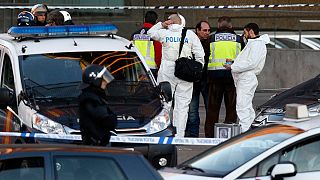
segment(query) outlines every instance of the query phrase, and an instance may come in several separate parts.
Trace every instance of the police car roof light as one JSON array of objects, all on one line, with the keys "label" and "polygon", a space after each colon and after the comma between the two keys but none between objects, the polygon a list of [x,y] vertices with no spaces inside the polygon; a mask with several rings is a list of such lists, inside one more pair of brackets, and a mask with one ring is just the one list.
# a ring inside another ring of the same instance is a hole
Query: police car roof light
[{"label": "police car roof light", "polygon": [[112,24],[97,24],[95,25],[79,25],[57,26],[32,26],[16,27],[12,27],[8,30],[8,34],[9,34],[13,37],[19,38],[22,37],[54,37],[59,36],[59,37],[63,36],[67,37],[68,36],[77,36],[88,35],[109,34],[116,34],[118,30],[116,26]]}]

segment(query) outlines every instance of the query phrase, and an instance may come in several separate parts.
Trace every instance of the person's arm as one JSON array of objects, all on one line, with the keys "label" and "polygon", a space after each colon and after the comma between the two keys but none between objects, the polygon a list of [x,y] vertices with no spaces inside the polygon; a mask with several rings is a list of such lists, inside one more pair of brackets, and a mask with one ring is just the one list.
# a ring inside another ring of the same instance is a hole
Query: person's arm
[{"label": "person's arm", "polygon": [[164,42],[163,41],[164,34],[169,25],[172,24],[172,20],[168,20],[164,22],[159,22],[150,28],[147,32],[147,33],[151,38],[152,39],[160,42]]},{"label": "person's arm", "polygon": [[158,22],[158,23],[151,27],[147,32],[147,33],[153,40],[160,41],[161,37],[160,32],[161,29],[163,29],[162,22]]},{"label": "person's arm", "polygon": [[158,41],[153,41],[154,46],[155,58],[155,62],[157,66],[157,68],[161,68],[160,67],[162,55],[162,46],[160,42]]},{"label": "person's arm", "polygon": [[257,67],[261,58],[260,58],[265,52],[265,45],[263,42],[255,41],[256,42],[251,42],[250,47],[247,47],[248,52],[248,56],[246,57],[241,56],[242,59],[238,58],[236,58],[234,62],[231,66],[231,68],[232,72],[239,73],[251,70]]},{"label": "person's arm", "polygon": [[204,50],[199,38],[198,37],[194,32],[190,31],[187,31],[187,33],[189,32],[190,35],[193,41],[192,42],[192,53],[194,54],[195,60],[203,64],[202,65],[203,67],[204,63],[204,57],[205,55]]}]

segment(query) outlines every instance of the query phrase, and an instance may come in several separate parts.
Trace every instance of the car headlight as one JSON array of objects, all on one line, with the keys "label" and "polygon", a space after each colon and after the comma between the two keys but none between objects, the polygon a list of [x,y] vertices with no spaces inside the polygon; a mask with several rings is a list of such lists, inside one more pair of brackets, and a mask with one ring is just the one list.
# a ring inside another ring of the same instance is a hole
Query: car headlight
[{"label": "car headlight", "polygon": [[152,134],[158,132],[159,132],[165,129],[170,125],[170,121],[169,114],[168,110],[164,109],[158,114],[158,115],[147,124],[143,127],[147,132],[148,134]]},{"label": "car headlight", "polygon": [[52,134],[66,134],[64,129],[62,125],[56,122],[55,122],[44,116],[39,114],[34,114],[32,118],[32,122],[33,128],[34,128],[41,131],[45,133]]}]

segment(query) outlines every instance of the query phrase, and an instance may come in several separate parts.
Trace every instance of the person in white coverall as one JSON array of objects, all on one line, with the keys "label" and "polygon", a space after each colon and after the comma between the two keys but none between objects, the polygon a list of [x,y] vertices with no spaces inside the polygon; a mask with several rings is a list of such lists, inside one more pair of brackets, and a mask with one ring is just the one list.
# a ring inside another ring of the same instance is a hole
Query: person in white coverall
[{"label": "person in white coverall", "polygon": [[255,117],[255,112],[253,108],[252,102],[254,95],[256,89],[258,85],[257,77],[256,76],[260,74],[264,66],[267,52],[266,44],[270,43],[270,40],[267,34],[259,36],[259,28],[257,24],[253,23],[248,23],[244,28],[244,35],[248,42],[245,47],[237,57],[232,65],[223,65],[227,69],[231,69],[232,74],[234,81],[236,89],[237,96],[236,103],[236,108],[237,114],[239,118],[239,123],[241,126],[241,132],[247,131],[250,127]]},{"label": "person in white coverall", "polygon": [[[147,34],[153,39],[162,43],[162,55],[161,64],[159,69],[157,81],[160,82],[167,81],[171,84],[171,88],[174,95],[173,124],[176,128],[177,132],[176,137],[184,137],[185,130],[188,117],[188,113],[189,105],[191,101],[193,89],[193,83],[182,80],[174,76],[175,66],[175,62],[178,58],[180,41],[181,37],[182,30],[185,25],[185,20],[183,16],[179,14],[171,14],[166,22],[159,22],[148,30]],[[193,54],[196,60],[204,65],[204,51],[200,41],[196,34],[192,31],[188,29],[186,35],[180,57],[192,57]]]}]

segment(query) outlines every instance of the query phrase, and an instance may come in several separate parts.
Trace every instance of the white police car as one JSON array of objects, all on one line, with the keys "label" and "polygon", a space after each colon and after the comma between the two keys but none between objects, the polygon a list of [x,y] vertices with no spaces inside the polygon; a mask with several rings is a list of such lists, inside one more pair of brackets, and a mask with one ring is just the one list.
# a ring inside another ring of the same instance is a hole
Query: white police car
[{"label": "white police car", "polygon": [[[269,180],[273,179],[294,180],[301,180],[318,179],[320,176],[320,116],[311,117],[307,117],[308,113],[306,106],[301,106],[293,105],[286,109],[291,109],[288,118],[281,123],[276,123],[256,128],[252,130],[234,137],[202,153],[174,168],[165,168],[160,172],[165,179],[181,179],[185,180],[208,179],[234,180],[234,179],[257,180]],[[300,115],[301,110],[304,112]],[[295,119],[291,118],[295,115]]]},{"label": "white police car", "polygon": [[[89,64],[93,63],[103,65],[112,73],[115,79],[112,83],[108,85],[107,94],[111,109],[118,115],[118,124],[115,135],[124,135],[165,136],[173,136],[174,132],[169,115],[168,110],[164,108],[167,101],[171,101],[171,91],[169,82],[157,85],[140,52],[127,40],[115,35],[117,28],[111,24],[102,25],[87,25],[36,27],[12,27],[7,34],[0,34],[0,70],[1,74],[0,85],[0,104],[1,108],[0,131],[35,132],[54,134],[79,134],[78,103],[78,96],[80,92],[79,85],[82,79],[82,70]],[[175,165],[176,159],[175,148],[171,145],[120,144],[111,144],[115,146],[133,147],[144,154],[157,168],[161,159],[161,166],[170,165]],[[35,141],[31,138],[12,138],[4,142],[25,143]],[[8,105],[20,118],[14,117],[11,112],[5,111]],[[51,141],[37,138],[36,142],[46,143]]]}]

